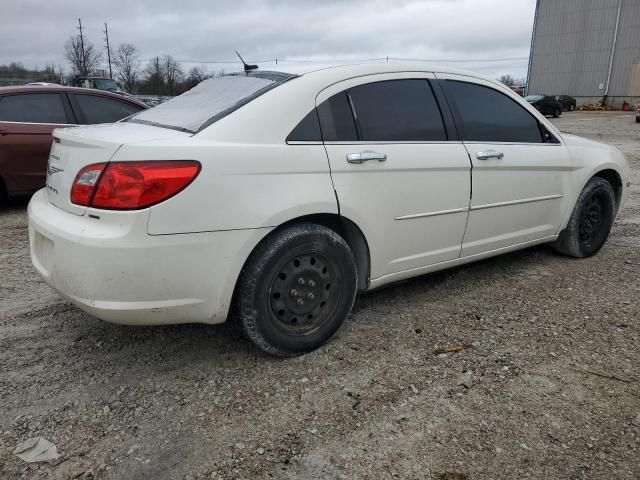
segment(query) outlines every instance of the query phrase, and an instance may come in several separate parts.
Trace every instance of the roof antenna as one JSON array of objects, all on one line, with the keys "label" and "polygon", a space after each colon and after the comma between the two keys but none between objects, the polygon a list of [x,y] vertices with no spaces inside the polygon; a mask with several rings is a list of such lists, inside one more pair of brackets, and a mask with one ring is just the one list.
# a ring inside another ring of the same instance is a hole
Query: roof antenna
[{"label": "roof antenna", "polygon": [[258,69],[258,65],[247,64],[241,56],[237,50],[236,49],[236,53],[242,62],[244,67],[244,71],[247,72],[254,69]]}]

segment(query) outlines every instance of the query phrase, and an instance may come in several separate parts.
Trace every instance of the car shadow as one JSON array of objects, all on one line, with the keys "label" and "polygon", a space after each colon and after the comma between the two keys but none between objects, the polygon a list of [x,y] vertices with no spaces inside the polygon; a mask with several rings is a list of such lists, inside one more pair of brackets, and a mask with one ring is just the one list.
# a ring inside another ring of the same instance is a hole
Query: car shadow
[{"label": "car shadow", "polygon": [[[107,364],[117,364],[118,368],[129,372],[155,365],[156,373],[168,372],[188,366],[205,370],[213,368],[246,368],[252,364],[288,361],[263,354],[248,340],[244,338],[234,318],[221,325],[191,324],[182,324],[167,326],[121,326],[100,321],[66,303],[69,308],[57,315],[64,327],[61,332],[65,339],[58,339],[66,346],[68,356],[77,359],[80,355],[83,368],[92,363],[99,372]],[[531,268],[537,268],[547,260],[557,255],[547,246],[539,246],[439,272],[432,273],[388,286],[367,294],[359,295],[349,320],[349,335],[373,321],[364,312],[370,309],[391,314],[398,305],[414,302],[457,302],[463,290],[468,290],[471,285],[482,283],[484,285],[503,279],[506,274],[513,275]],[[340,342],[340,332],[331,342]]]}]

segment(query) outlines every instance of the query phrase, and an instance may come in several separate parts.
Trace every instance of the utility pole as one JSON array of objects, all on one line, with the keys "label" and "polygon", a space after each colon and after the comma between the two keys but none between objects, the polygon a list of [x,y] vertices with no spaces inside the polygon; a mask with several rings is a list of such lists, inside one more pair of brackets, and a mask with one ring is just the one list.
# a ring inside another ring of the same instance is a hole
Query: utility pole
[{"label": "utility pole", "polygon": [[83,70],[82,75],[86,75],[87,74],[86,69],[85,48],[84,50],[84,38],[82,28],[81,20],[79,17],[78,22],[79,26],[77,27],[80,33],[79,34],[81,49],[81,56],[82,68]]},{"label": "utility pole", "polygon": [[112,78],[112,69],[110,55],[110,51],[108,33],[108,29],[106,21],[104,25],[105,26],[104,33],[105,35],[106,47],[108,58],[109,74],[109,78]]}]

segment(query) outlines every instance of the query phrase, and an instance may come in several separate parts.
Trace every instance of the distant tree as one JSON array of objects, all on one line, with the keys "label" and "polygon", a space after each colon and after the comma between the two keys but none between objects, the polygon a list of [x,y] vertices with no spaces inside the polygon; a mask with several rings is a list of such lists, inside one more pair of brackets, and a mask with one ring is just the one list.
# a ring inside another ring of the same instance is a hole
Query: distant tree
[{"label": "distant tree", "polygon": [[202,67],[194,67],[189,70],[189,72],[182,85],[182,90],[188,90],[194,87],[204,80],[209,77]]},{"label": "distant tree", "polygon": [[184,74],[179,63],[169,55],[165,55],[162,59],[161,66],[161,71],[166,89],[166,93],[169,95],[176,95],[178,88],[178,84],[182,81]]},{"label": "distant tree", "polygon": [[69,62],[74,75],[85,76],[90,75],[95,71],[100,64],[102,58],[102,54],[96,51],[94,47],[90,42],[86,41],[82,44],[78,36],[71,36],[65,44],[65,56]]},{"label": "distant tree", "polygon": [[51,65],[46,65],[44,69],[40,72],[39,77],[39,81],[55,83],[62,84],[64,83],[64,76],[61,65],[56,66],[53,62]]},{"label": "distant tree", "polygon": [[142,86],[143,93],[160,95],[164,93],[165,88],[161,65],[159,57],[155,57],[148,63],[144,70],[144,80]]},{"label": "distant tree", "polygon": [[505,85],[510,87],[516,85],[516,81],[515,80],[512,76],[507,74],[508,75],[504,75],[500,76],[498,80]]},{"label": "distant tree", "polygon": [[133,92],[135,88],[138,75],[139,65],[139,56],[137,48],[131,44],[121,44],[116,51],[114,57],[114,62],[118,70],[118,79],[124,87],[126,91]]}]

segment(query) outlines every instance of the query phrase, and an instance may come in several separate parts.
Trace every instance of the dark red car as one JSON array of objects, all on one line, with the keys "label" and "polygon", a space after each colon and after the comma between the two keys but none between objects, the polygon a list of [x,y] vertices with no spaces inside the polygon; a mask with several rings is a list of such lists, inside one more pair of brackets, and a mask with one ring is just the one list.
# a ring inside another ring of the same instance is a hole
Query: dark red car
[{"label": "dark red car", "polygon": [[10,197],[30,194],[43,187],[45,183],[47,163],[52,141],[52,131],[56,128],[99,123],[112,123],[146,108],[145,104],[133,98],[98,90],[58,86],[24,86],[20,87],[0,87],[0,203]]}]

